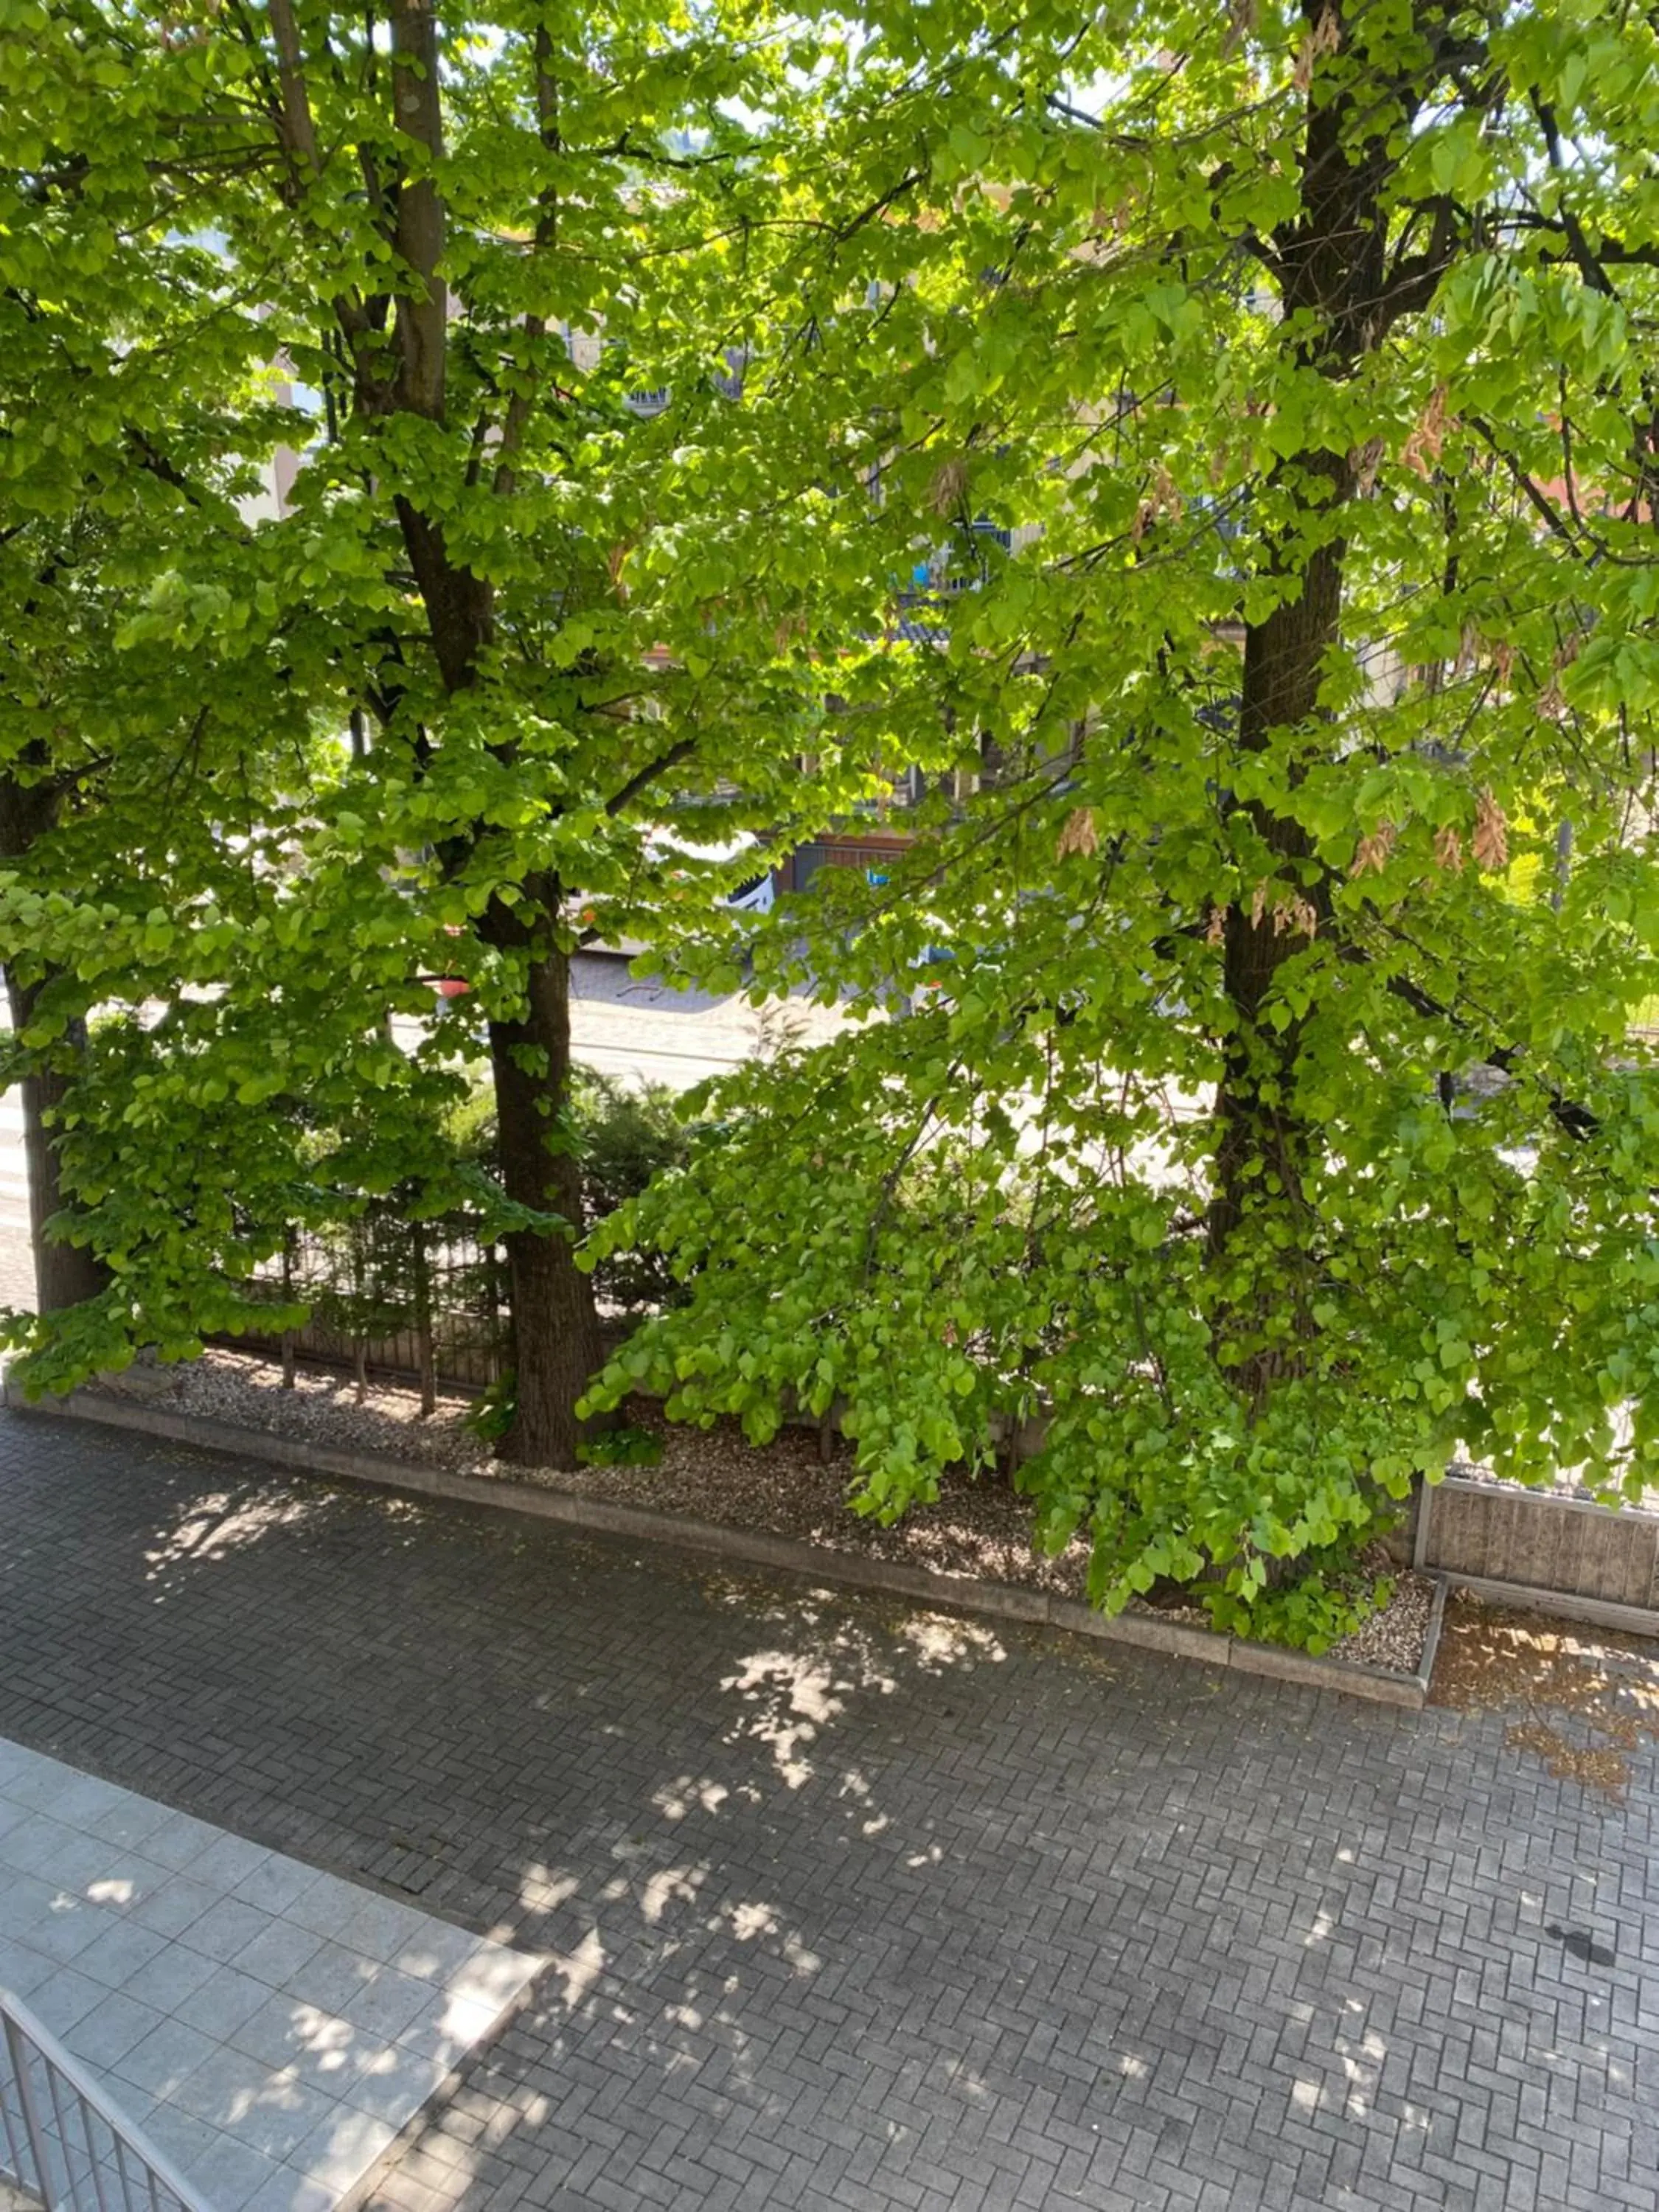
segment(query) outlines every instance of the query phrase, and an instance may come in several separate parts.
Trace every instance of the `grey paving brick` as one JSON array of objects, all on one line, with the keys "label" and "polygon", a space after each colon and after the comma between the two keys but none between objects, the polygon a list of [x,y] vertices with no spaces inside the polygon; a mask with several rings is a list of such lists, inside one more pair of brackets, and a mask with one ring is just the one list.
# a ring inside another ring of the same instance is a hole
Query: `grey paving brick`
[{"label": "grey paving brick", "polygon": [[[60,2002],[115,2049],[133,2021],[88,1967],[119,1960],[125,1929],[188,1936],[207,1901],[191,1873],[219,1824],[245,1839],[226,1859],[239,1908],[209,1924],[201,1981],[163,1990],[138,1955],[126,1998],[174,2015],[110,2063],[134,2098],[176,2099],[211,2049],[189,2023],[205,2004],[237,2050],[295,2067],[296,2107],[271,2127],[358,2154],[386,2140],[339,2024],[276,1993],[337,1958],[347,1921],[382,1966],[389,2015],[487,1931],[550,1960],[530,1998],[393,2162],[372,2212],[1488,2212],[1651,2205],[1659,2197],[1659,1793],[1651,1746],[1633,1754],[1627,1801],[1612,1808],[1505,1743],[1503,1717],[1403,1713],[1008,1626],[991,1630],[481,1514],[303,1483],[131,1439],[0,1417],[0,1523],[29,1569],[7,1574],[0,1613],[0,1731],[178,1808],[131,1838],[155,1875],[118,1905],[62,1891]],[[0,1863],[17,1882],[67,1883],[40,1808],[0,1834]],[[385,1909],[319,1881],[272,1873],[271,1850],[380,1889]],[[1616,1964],[1587,1968],[1543,1932],[1550,1923],[1592,1930]],[[412,1903],[459,1923],[449,1939],[410,1942],[400,1914]],[[212,1502],[228,1540],[214,1554],[178,1541]],[[184,2090],[209,2127],[228,2067]],[[401,2047],[393,2064],[435,2074],[439,2057]]]}]

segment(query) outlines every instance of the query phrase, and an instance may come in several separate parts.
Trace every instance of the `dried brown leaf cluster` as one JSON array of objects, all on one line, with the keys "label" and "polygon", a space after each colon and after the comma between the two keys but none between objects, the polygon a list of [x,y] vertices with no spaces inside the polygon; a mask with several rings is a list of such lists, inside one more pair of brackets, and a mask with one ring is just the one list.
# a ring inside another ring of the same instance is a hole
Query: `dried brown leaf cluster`
[{"label": "dried brown leaf cluster", "polygon": [[968,483],[968,469],[964,460],[957,457],[944,461],[936,471],[927,492],[927,504],[933,514],[942,516],[955,513],[963,503]]},{"label": "dried brown leaf cluster", "polygon": [[1130,533],[1132,542],[1138,544],[1152,523],[1166,517],[1177,520],[1183,510],[1183,503],[1177,488],[1167,468],[1160,465],[1154,474],[1137,512]]},{"label": "dried brown leaf cluster", "polygon": [[1426,480],[1440,458],[1446,434],[1451,424],[1447,413],[1448,389],[1443,383],[1432,392],[1417,423],[1402,446],[1400,456],[1401,464]]},{"label": "dried brown leaf cluster", "polygon": [[1476,820],[1471,850],[1477,865],[1484,870],[1500,870],[1508,865],[1507,822],[1504,811],[1489,787],[1483,787],[1478,796]]},{"label": "dried brown leaf cluster", "polygon": [[1098,850],[1098,836],[1092,810],[1080,806],[1068,815],[1057,839],[1055,854],[1056,860],[1063,860],[1073,854],[1091,857]]},{"label": "dried brown leaf cluster", "polygon": [[1121,237],[1130,229],[1134,210],[1133,196],[1125,195],[1110,204],[1103,198],[1097,198],[1091,214],[1091,228],[1097,234]]},{"label": "dried brown leaf cluster", "polygon": [[1375,487],[1380,466],[1387,450],[1385,439],[1377,434],[1352,450],[1348,457],[1348,464],[1353,477],[1357,495],[1363,497],[1369,495]]},{"label": "dried brown leaf cluster", "polygon": [[1341,42],[1341,27],[1339,15],[1334,7],[1326,7],[1297,52],[1292,72],[1292,83],[1298,91],[1308,92],[1318,61],[1339,52]]},{"label": "dried brown leaf cluster", "polygon": [[1357,878],[1370,872],[1382,872],[1391,857],[1397,838],[1397,827],[1392,821],[1384,820],[1375,830],[1362,837],[1349,868],[1350,878]]},{"label": "dried brown leaf cluster", "polygon": [[1583,641],[1576,632],[1564,639],[1552,657],[1552,677],[1538,698],[1538,712],[1542,718],[1555,722],[1562,721],[1569,710],[1561,679],[1563,673],[1577,658]]}]

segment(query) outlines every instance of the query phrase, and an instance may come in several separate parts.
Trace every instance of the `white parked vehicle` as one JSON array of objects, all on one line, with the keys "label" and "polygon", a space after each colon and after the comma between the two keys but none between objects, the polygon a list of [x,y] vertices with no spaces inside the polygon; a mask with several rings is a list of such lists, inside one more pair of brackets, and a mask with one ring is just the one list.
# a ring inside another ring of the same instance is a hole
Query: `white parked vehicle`
[{"label": "white parked vehicle", "polygon": [[[706,843],[689,839],[669,829],[656,826],[647,833],[644,842],[645,854],[653,867],[659,870],[672,892],[678,860],[695,864],[724,866],[753,855],[754,873],[744,873],[721,902],[729,910],[760,917],[772,911],[776,894],[772,870],[764,865],[767,850],[752,833],[740,832],[730,840]],[[592,950],[617,953],[631,957],[648,948],[628,934],[596,933],[595,925],[603,931],[597,903],[591,905],[580,895],[573,895],[568,905],[572,916],[588,929],[584,941]],[[690,866],[683,872],[689,889],[701,868]]]},{"label": "white parked vehicle", "polygon": [[751,854],[757,864],[757,873],[747,875],[726,896],[724,903],[736,911],[761,915],[769,912],[775,903],[775,890],[771,868],[760,865],[765,859],[765,850],[753,833],[740,832],[732,840],[712,843],[693,842],[672,830],[659,828],[648,832],[645,847],[652,860],[665,863],[671,873],[674,856],[711,864],[727,864]]}]

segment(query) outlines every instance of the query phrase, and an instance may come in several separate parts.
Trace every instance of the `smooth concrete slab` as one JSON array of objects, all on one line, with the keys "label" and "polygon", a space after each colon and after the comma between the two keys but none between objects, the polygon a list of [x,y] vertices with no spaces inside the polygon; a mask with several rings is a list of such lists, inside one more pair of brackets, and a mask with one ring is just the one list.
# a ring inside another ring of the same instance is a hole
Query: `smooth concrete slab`
[{"label": "smooth concrete slab", "polygon": [[543,1962],[6,1741],[0,1740],[0,1978],[93,2074],[218,2212],[328,2212],[520,1996]]}]

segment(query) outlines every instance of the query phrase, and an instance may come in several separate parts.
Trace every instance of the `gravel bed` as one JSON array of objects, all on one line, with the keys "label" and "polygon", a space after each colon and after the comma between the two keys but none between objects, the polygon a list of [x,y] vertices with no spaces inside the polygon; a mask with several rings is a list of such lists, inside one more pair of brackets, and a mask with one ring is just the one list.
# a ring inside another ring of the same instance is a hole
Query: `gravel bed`
[{"label": "gravel bed", "polygon": [[331,1370],[299,1365],[292,1390],[282,1388],[280,1366],[261,1356],[213,1348],[194,1361],[172,1368],[151,1369],[140,1364],[99,1386],[112,1393],[167,1404],[189,1414],[347,1449],[388,1453],[454,1473],[490,1474],[489,1448],[460,1425],[472,1401],[459,1394],[441,1394],[434,1415],[423,1419],[416,1390],[373,1382],[366,1402],[359,1405],[352,1377]]},{"label": "gravel bed", "polygon": [[1370,1615],[1354,1633],[1333,1644],[1324,1656],[1358,1664],[1413,1674],[1421,1662],[1437,1585],[1430,1577],[1397,1567],[1384,1556],[1364,1562],[1392,1577],[1393,1595],[1389,1605]]},{"label": "gravel bed", "polygon": [[[1354,1633],[1334,1641],[1321,1656],[1407,1674],[1415,1673],[1421,1663],[1436,1589],[1433,1579],[1399,1566],[1379,1544],[1361,1553],[1360,1566],[1371,1576],[1389,1577],[1393,1588],[1389,1604],[1370,1614]],[[1201,1628],[1209,1626],[1208,1615],[1200,1607],[1182,1603],[1134,1609],[1156,1612],[1157,1618]]]},{"label": "gravel bed", "polygon": [[[847,1510],[847,1460],[822,1461],[816,1432],[787,1427],[765,1449],[749,1447],[734,1422],[704,1430],[666,1423],[653,1402],[633,1401],[629,1421],[660,1437],[664,1453],[658,1464],[561,1471],[502,1467],[463,1425],[470,1399],[441,1395],[434,1415],[422,1419],[416,1391],[376,1382],[361,1405],[351,1376],[301,1366],[292,1390],[281,1388],[279,1368],[261,1357],[215,1348],[177,1369],[137,1372],[107,1387],[204,1418],[352,1450],[390,1454],[456,1473],[530,1482],[572,1494],[741,1528],[946,1573],[1033,1588],[1080,1600],[1085,1592],[1088,1547],[1079,1540],[1052,1559],[1031,1551],[1030,1504],[1001,1480],[945,1476],[937,1504],[913,1509],[896,1528],[884,1528]],[[1373,1565],[1394,1576],[1394,1600],[1327,1656],[1410,1673],[1419,1666],[1433,1594],[1431,1581],[1391,1567],[1380,1553]],[[1157,1618],[1208,1626],[1202,1610],[1188,1605],[1157,1608]]]}]

